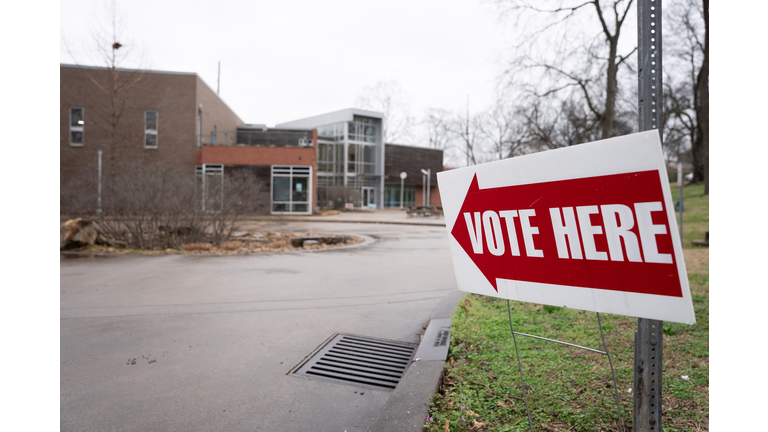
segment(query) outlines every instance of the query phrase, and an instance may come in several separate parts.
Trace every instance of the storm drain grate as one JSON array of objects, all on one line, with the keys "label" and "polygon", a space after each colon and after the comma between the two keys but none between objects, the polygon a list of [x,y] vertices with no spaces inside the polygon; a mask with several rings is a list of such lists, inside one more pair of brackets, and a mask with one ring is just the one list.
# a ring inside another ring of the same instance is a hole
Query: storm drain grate
[{"label": "storm drain grate", "polygon": [[336,333],[303,362],[294,368],[289,374],[306,378],[368,388],[394,389],[406,371],[417,348],[416,344]]}]

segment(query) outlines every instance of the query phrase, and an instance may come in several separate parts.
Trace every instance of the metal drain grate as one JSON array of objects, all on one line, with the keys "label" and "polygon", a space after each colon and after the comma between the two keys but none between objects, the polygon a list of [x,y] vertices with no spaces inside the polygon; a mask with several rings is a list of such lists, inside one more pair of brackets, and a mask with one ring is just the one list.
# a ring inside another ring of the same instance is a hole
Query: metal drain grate
[{"label": "metal drain grate", "polygon": [[394,389],[406,371],[417,348],[416,344],[336,333],[329,340],[315,350],[308,358],[293,369],[289,374],[302,377],[324,381],[370,388]]}]

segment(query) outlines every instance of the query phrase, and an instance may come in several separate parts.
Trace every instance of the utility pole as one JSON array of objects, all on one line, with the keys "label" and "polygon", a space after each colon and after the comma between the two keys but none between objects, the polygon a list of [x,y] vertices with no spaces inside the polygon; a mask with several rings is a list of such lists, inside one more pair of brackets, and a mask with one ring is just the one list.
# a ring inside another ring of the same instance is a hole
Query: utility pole
[{"label": "utility pole", "polygon": [[[637,331],[635,337],[633,394],[633,432],[662,432],[662,373],[663,351],[663,321],[643,318],[639,318]],[[662,135],[662,28],[662,0],[638,0],[638,74],[639,118],[638,131],[658,130],[660,140]]]}]

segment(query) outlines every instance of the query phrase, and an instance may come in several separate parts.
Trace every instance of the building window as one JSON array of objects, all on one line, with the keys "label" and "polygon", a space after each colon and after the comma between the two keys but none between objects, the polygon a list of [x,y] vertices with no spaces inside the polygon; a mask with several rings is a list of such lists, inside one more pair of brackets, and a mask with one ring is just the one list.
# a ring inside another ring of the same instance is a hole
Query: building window
[{"label": "building window", "polygon": [[214,127],[212,131],[211,130],[210,141],[211,145],[216,145],[217,143],[217,127],[215,124]]},{"label": "building window", "polygon": [[307,214],[313,213],[311,207],[312,201],[311,166],[272,166],[272,176],[271,180],[272,190],[272,214],[279,214],[290,213]]},{"label": "building window", "polygon": [[377,127],[377,123],[375,119],[357,116],[354,116],[354,121],[349,123],[349,140],[372,143],[376,143]]},{"label": "building window", "polygon": [[401,204],[401,199],[403,207],[415,207],[416,197],[416,190],[414,185],[405,185],[402,189],[403,195],[401,198],[401,185],[398,184],[394,185],[387,184],[389,185],[385,185],[385,199],[384,206],[388,208],[399,208]]},{"label": "building window", "polygon": [[157,148],[158,142],[158,111],[150,110],[145,111],[145,137],[144,142],[145,148]]},{"label": "building window", "polygon": [[375,151],[376,147],[372,145],[352,144],[348,144],[348,173],[363,174],[374,174],[375,170]]},{"label": "building window", "polygon": [[344,140],[345,130],[345,123],[338,123],[335,124],[324,126],[318,128],[318,136],[328,138],[332,138],[337,141],[341,141]]},{"label": "building window", "polygon": [[323,173],[343,173],[344,169],[343,165],[344,157],[344,145],[321,141],[318,144],[318,172]]},{"label": "building window", "polygon": [[70,107],[70,125],[69,140],[71,146],[84,146],[84,108],[80,107]]},{"label": "building window", "polygon": [[200,204],[198,208],[205,212],[212,212],[217,213],[222,211],[224,207],[224,166],[221,164],[204,164],[201,166],[197,166],[195,170],[196,176],[196,191],[199,195],[201,199]]}]

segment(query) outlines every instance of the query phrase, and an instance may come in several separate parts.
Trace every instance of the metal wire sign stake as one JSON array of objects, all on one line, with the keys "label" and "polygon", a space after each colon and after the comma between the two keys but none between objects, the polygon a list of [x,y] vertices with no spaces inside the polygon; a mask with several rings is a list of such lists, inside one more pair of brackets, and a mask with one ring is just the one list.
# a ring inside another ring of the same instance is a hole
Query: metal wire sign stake
[{"label": "metal wire sign stake", "polygon": [[523,389],[524,398],[530,431],[533,432],[532,421],[528,404],[526,388],[523,376],[521,362],[516,341],[515,335],[524,336],[577,348],[606,355],[608,358],[612,376],[620,431],[623,432],[623,428],[620,402],[614,367],[613,366],[611,357],[608,351],[604,336],[599,311],[597,314],[597,319],[604,351],[601,351],[565,342],[527,334],[515,332],[513,328],[511,313],[511,309],[509,299],[507,299],[509,322],[518,363],[518,369]]}]

